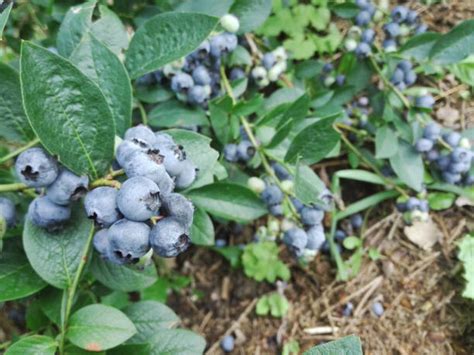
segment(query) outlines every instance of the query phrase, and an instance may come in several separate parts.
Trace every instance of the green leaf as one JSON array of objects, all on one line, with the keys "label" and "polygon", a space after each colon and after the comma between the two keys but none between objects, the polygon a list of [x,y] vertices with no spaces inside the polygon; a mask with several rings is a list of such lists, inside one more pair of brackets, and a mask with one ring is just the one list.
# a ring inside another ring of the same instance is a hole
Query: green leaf
[{"label": "green leaf", "polygon": [[474,203],[474,188],[472,187],[463,187],[445,183],[433,183],[435,184],[431,184],[427,187],[431,190],[435,190],[447,192],[451,192],[457,194],[457,195],[465,197]]},{"label": "green leaf", "polygon": [[256,305],[256,311],[257,315],[265,316],[270,314],[274,317],[280,318],[286,315],[289,309],[289,303],[285,296],[278,293],[278,292],[274,292],[269,295],[265,295],[260,298]]},{"label": "green leaf", "polygon": [[239,34],[250,32],[256,29],[265,22],[265,21],[270,14],[272,6],[272,0],[235,0],[229,12],[233,14],[239,18],[240,23]]},{"label": "green leaf", "polygon": [[211,16],[221,17],[229,12],[229,10],[234,0],[220,0],[216,2],[215,0],[184,0],[176,9],[176,11],[185,12],[196,13],[200,13],[205,14]]},{"label": "green leaf", "polygon": [[466,281],[466,285],[462,295],[467,298],[474,299],[474,236],[471,234],[467,234],[461,241],[459,245],[459,250],[458,257],[463,265],[464,269],[464,273],[463,275]]},{"label": "green leaf", "polygon": [[128,47],[129,37],[125,27],[118,16],[104,5],[99,5],[100,19],[93,23],[91,29],[92,34],[101,41],[114,53],[118,55],[119,54]]},{"label": "green leaf", "polygon": [[200,186],[203,181],[205,181],[207,176],[212,175],[212,170],[216,163],[219,156],[218,152],[210,147],[211,139],[197,133],[186,130],[178,129],[164,131],[173,137],[176,143],[184,147],[188,158],[196,165],[199,170],[198,172],[196,181],[187,189],[191,189],[195,187]]},{"label": "green leaf", "polygon": [[92,24],[92,15],[97,1],[89,1],[87,2],[70,8],[66,14],[57,34],[57,46],[59,54],[65,57],[69,57],[73,50],[79,43],[84,33],[89,29]]},{"label": "green leaf", "polygon": [[377,129],[375,138],[376,154],[376,159],[382,159],[389,158],[393,156],[397,153],[398,149],[398,139],[395,132],[387,125],[381,127]]},{"label": "green leaf", "polygon": [[450,66],[450,71],[458,78],[465,83],[471,86],[474,86],[474,56],[470,56],[465,60],[455,65]]},{"label": "green leaf", "polygon": [[285,112],[279,124],[280,127],[285,124],[288,120],[293,119],[297,123],[304,119],[308,113],[310,102],[309,96],[305,94],[300,97],[291,105],[288,108]]},{"label": "green leaf", "polygon": [[354,236],[349,236],[343,240],[343,244],[344,248],[349,249],[347,250],[352,250],[361,246],[361,244],[362,244],[360,239]]},{"label": "green leaf", "polygon": [[110,108],[115,124],[116,134],[122,136],[131,125],[132,103],[132,90],[127,71],[116,55],[101,42],[92,35],[88,33],[86,33],[79,44],[71,55],[70,59],[82,72],[99,86]]},{"label": "green leaf", "polygon": [[196,208],[194,213],[193,224],[191,230],[190,237],[193,244],[200,245],[209,246],[214,245],[214,241],[215,233],[213,224],[211,219],[207,213],[201,208]]},{"label": "green leaf", "polygon": [[188,54],[198,47],[208,36],[217,24],[218,19],[207,15],[194,13],[164,13],[156,16],[147,21],[138,29],[133,37],[127,52],[126,61],[126,65],[132,78],[135,79],[145,74],[158,69],[164,65],[180,58]]},{"label": "green leaf", "polygon": [[231,118],[230,112],[232,111],[233,105],[232,99],[228,96],[217,98],[209,103],[210,121],[216,137],[219,142],[224,146],[230,140],[232,131]]},{"label": "green leaf", "polygon": [[54,355],[58,346],[58,344],[55,340],[48,336],[38,335],[34,335],[21,338],[6,350],[5,355]]},{"label": "green leaf", "polygon": [[390,164],[397,176],[408,186],[419,192],[422,188],[424,173],[424,167],[422,157],[411,145],[404,141],[400,140],[398,152],[394,156],[390,157]]},{"label": "green leaf", "polygon": [[216,184],[207,185],[191,191],[186,195],[199,207],[215,216],[244,223],[254,220],[268,213],[267,209],[257,195],[247,188],[240,185],[229,183],[214,183]]},{"label": "green leaf", "polygon": [[179,355],[194,355],[203,353],[206,346],[206,342],[204,338],[197,334],[191,331],[183,329],[170,329],[168,330],[162,330],[155,334],[148,340],[151,345],[150,355],[164,355],[168,354]]},{"label": "green leaf", "polygon": [[391,190],[389,191],[383,191],[372,195],[362,199],[350,205],[343,211],[337,213],[336,218],[339,221],[344,219],[354,214],[365,210],[371,207],[375,206],[384,201],[396,197],[400,194],[397,191]]},{"label": "green leaf", "polygon": [[209,122],[203,109],[196,107],[191,107],[184,104],[183,103],[173,99],[162,103],[153,108],[148,114],[149,125],[156,127],[164,127],[169,128],[173,127],[200,126],[208,126]]},{"label": "green leaf", "polygon": [[347,179],[366,182],[368,183],[382,185],[386,185],[386,181],[379,176],[371,172],[365,170],[355,169],[349,169],[345,170],[340,170],[336,172],[337,177]]},{"label": "green leaf", "polygon": [[338,354],[351,355],[363,355],[361,343],[359,337],[352,335],[343,338],[320,345],[312,348],[304,353],[304,355],[334,355]]},{"label": "green leaf", "polygon": [[87,218],[80,204],[76,204],[73,208],[71,217],[67,224],[60,230],[56,232],[50,232],[33,224],[28,219],[25,223],[23,234],[23,245],[27,256],[34,270],[47,282],[55,287],[64,289],[72,285],[73,279],[76,272],[81,261],[82,256],[90,236],[94,231],[94,226],[92,221]]},{"label": "green leaf", "polygon": [[128,341],[131,343],[148,343],[150,338],[155,334],[160,332],[162,330],[171,328],[177,325],[180,321],[178,316],[174,312],[174,311],[162,303],[154,301],[140,301],[142,302],[135,303],[127,307],[124,312],[135,325],[137,329],[137,333]]},{"label": "green leaf", "polygon": [[423,61],[427,59],[434,45],[441,36],[441,34],[432,32],[427,32],[415,36],[409,39],[399,50],[402,55],[405,56],[411,57],[419,61]]},{"label": "green leaf", "polygon": [[6,243],[5,248],[0,254],[0,302],[22,298],[35,293],[45,287],[46,283],[38,276],[31,266],[28,260],[21,249],[9,243]]},{"label": "green leaf", "polygon": [[228,246],[224,247],[215,247],[211,249],[213,250],[225,258],[230,264],[232,268],[237,268],[241,266],[241,256],[243,252],[241,248],[238,246]]},{"label": "green leaf", "polygon": [[0,15],[0,37],[2,34],[4,29],[10,14],[11,10],[13,6],[13,2],[9,4],[7,8],[3,10],[3,11]]},{"label": "green leaf", "polygon": [[277,131],[273,136],[271,140],[266,146],[267,149],[271,149],[274,148],[284,141],[288,136],[292,130],[294,125],[294,121],[293,119],[289,119],[282,125],[280,127]]},{"label": "green leaf", "polygon": [[290,276],[290,270],[280,259],[278,255],[279,251],[278,246],[275,242],[263,242],[259,243],[251,243],[246,245],[242,258],[242,262],[246,276],[251,277],[260,282],[264,280],[273,283],[279,278],[285,281],[289,280]]},{"label": "green leaf", "polygon": [[430,208],[430,209],[438,211],[447,209],[451,207],[455,201],[457,196],[453,193],[445,192],[434,192],[428,194],[428,200]]},{"label": "green leaf", "polygon": [[92,261],[90,268],[93,275],[99,282],[111,289],[119,291],[128,292],[136,291],[144,289],[156,282],[157,278],[157,273],[154,264],[146,267],[143,271],[132,269],[133,268],[117,265],[104,260],[95,254]]},{"label": "green leaf", "polygon": [[457,63],[474,53],[474,20],[467,20],[454,27],[451,31],[441,36],[441,38],[437,40],[430,52],[430,57],[436,64],[443,65]]},{"label": "green leaf", "polygon": [[307,205],[315,203],[318,201],[318,197],[325,187],[324,183],[320,179],[316,174],[309,166],[305,165],[298,164],[296,169],[295,182],[295,192],[296,198],[302,202]]},{"label": "green leaf", "polygon": [[360,11],[359,7],[356,4],[352,3],[344,3],[340,4],[335,4],[331,5],[330,9],[338,16],[345,19],[348,19],[356,16]]},{"label": "green leaf", "polygon": [[332,151],[339,141],[339,135],[332,127],[336,117],[329,117],[317,121],[317,122],[307,127],[296,136],[289,147],[285,157],[285,161],[291,162],[301,158],[301,161],[307,164],[313,164],[318,162],[323,159],[326,155]]},{"label": "green leaf", "polygon": [[66,334],[67,338],[75,345],[83,349],[91,351],[101,351],[109,349],[121,344],[137,333],[135,326],[125,314],[115,308],[103,305],[96,304],[84,307],[73,314],[70,318]]},{"label": "green leaf", "polygon": [[151,345],[147,343],[145,344],[124,344],[117,347],[109,350],[107,351],[107,355],[131,355],[129,354],[138,355],[149,355],[151,351]]},{"label": "green leaf", "polygon": [[6,64],[0,63],[0,137],[9,140],[17,142],[26,142],[33,139],[34,135],[24,111],[21,99],[21,90],[19,74],[16,70]]},{"label": "green leaf", "polygon": [[298,60],[302,60],[311,58],[315,54],[317,47],[313,40],[306,38],[303,33],[299,33],[298,35],[285,40],[283,43],[285,49],[292,53],[293,58]]},{"label": "green leaf", "polygon": [[31,125],[44,146],[50,153],[58,156],[61,163],[78,175],[89,174],[96,179],[107,171],[113,156],[115,131],[113,119],[106,100],[98,87],[78,69],[68,61],[43,48],[28,42],[23,42],[21,57],[21,81],[23,101],[26,112]]}]

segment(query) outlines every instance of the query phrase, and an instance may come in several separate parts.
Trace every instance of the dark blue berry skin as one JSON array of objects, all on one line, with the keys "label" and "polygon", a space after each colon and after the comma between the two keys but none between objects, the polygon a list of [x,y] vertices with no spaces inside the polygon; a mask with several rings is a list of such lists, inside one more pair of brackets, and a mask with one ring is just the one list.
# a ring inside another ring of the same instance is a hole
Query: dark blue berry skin
[{"label": "dark blue berry skin", "polygon": [[283,216],[283,206],[280,204],[274,204],[276,205],[271,205],[269,206],[269,210],[270,214],[276,217],[280,217]]},{"label": "dark blue berry skin", "polygon": [[438,139],[440,137],[441,131],[440,126],[435,123],[430,123],[424,128],[423,135],[424,138],[434,141]]},{"label": "dark blue berry skin", "polygon": [[274,54],[270,52],[269,53],[265,53],[262,59],[262,64],[266,70],[270,70],[276,62],[276,59]]},{"label": "dark blue berry skin", "polygon": [[385,39],[382,44],[383,48],[386,49],[391,48],[395,48],[397,47],[397,43],[394,39],[388,38],[390,39]]},{"label": "dark blue berry skin", "polygon": [[384,308],[382,304],[379,302],[374,302],[372,305],[372,310],[374,314],[378,317],[380,317],[382,316],[384,312]]},{"label": "dark blue berry skin", "polygon": [[396,68],[393,73],[391,78],[390,81],[395,84],[398,84],[404,81],[405,79],[405,73],[402,68]]},{"label": "dark blue berry skin", "polygon": [[57,228],[61,226],[70,219],[71,214],[71,210],[69,206],[64,206],[58,205],[49,200],[49,198],[45,196],[35,198],[30,204],[28,211],[28,217],[31,222],[37,226],[42,228],[53,229]]},{"label": "dark blue berry skin", "polygon": [[465,162],[470,164],[472,157],[472,152],[469,150],[461,147],[457,147],[452,151],[451,156],[452,161],[456,163],[460,163]]},{"label": "dark blue berry skin", "polygon": [[462,137],[461,136],[458,132],[449,132],[451,133],[444,134],[443,137],[444,141],[449,145],[452,147],[457,147]]},{"label": "dark blue berry skin", "polygon": [[189,246],[190,242],[189,233],[185,226],[172,217],[168,217],[159,221],[153,228],[150,235],[150,242],[153,249],[157,255],[168,258],[175,257],[186,250]]},{"label": "dark blue berry skin", "polygon": [[341,75],[337,75],[336,80],[336,84],[339,86],[343,86],[345,83],[346,78],[345,75],[339,74]]},{"label": "dark blue berry skin", "polygon": [[171,89],[176,93],[182,93],[186,94],[190,88],[194,86],[194,82],[191,76],[188,74],[182,72],[177,74],[172,78],[171,83]]},{"label": "dark blue berry skin", "polygon": [[442,174],[443,180],[448,183],[451,184],[456,184],[462,181],[462,175],[460,174],[454,174],[448,171],[444,171]]},{"label": "dark blue berry skin", "polygon": [[244,140],[238,144],[237,149],[237,155],[239,159],[245,162],[250,160],[254,155],[255,153],[255,149],[250,141]]},{"label": "dark blue berry skin", "polygon": [[419,207],[418,207],[421,212],[429,212],[429,204],[427,200],[420,200],[419,203]]},{"label": "dark blue berry skin", "polygon": [[114,255],[124,263],[131,264],[137,263],[141,257],[145,255],[150,249],[149,239],[150,235],[150,228],[145,223],[132,221],[125,219],[121,219],[112,225],[108,230],[108,234],[111,250]]},{"label": "dark blue berry skin", "polygon": [[283,241],[288,247],[296,257],[301,257],[306,246],[308,241],[308,237],[306,232],[302,229],[298,228],[292,228],[284,233]]},{"label": "dark blue berry skin", "polygon": [[167,217],[171,217],[180,223],[186,228],[191,228],[193,222],[194,208],[193,204],[185,197],[183,195],[176,193],[172,193],[164,196],[162,198],[163,209]]},{"label": "dark blue berry skin", "polygon": [[320,250],[322,246],[326,240],[323,227],[320,223],[319,225],[315,225],[308,229],[306,233],[307,233],[308,241],[306,247],[306,249],[313,250],[313,251],[318,250]]},{"label": "dark blue berry skin", "polygon": [[88,193],[87,194],[84,201],[84,205],[87,216],[95,221],[100,226],[106,228],[110,226],[121,218],[122,218],[117,206],[116,201],[118,191],[111,187],[98,187]]},{"label": "dark blue berry skin", "polygon": [[370,4],[370,0],[356,0],[355,2],[358,7],[362,9],[363,9],[369,5]]},{"label": "dark blue berry skin", "polygon": [[124,139],[132,142],[138,145],[143,146],[152,146],[155,142],[156,138],[154,132],[147,126],[140,124],[140,125],[130,128],[125,132]]},{"label": "dark blue berry skin", "polygon": [[436,164],[440,170],[446,170],[448,167],[450,163],[450,157],[446,155],[442,155],[436,160]]},{"label": "dark blue berry skin", "polygon": [[400,34],[400,27],[398,24],[398,23],[393,22],[387,24],[383,26],[384,31],[388,37],[393,39],[394,38],[398,37]]},{"label": "dark blue berry skin", "polygon": [[338,242],[342,242],[347,236],[345,232],[341,230],[336,230],[335,234],[334,236],[336,241]]},{"label": "dark blue berry skin", "polygon": [[418,35],[424,33],[428,30],[428,26],[425,24],[421,24],[418,26],[417,27],[415,31],[415,34]]},{"label": "dark blue berry skin", "polygon": [[117,206],[124,217],[132,221],[143,222],[158,214],[159,208],[161,207],[160,190],[157,184],[151,180],[145,177],[138,176],[126,180],[122,185],[117,195]]},{"label": "dark blue berry skin", "polygon": [[219,248],[223,248],[223,247],[227,246],[227,241],[223,239],[216,239],[215,242],[215,247]]},{"label": "dark blue berry skin", "polygon": [[125,166],[131,158],[135,152],[139,151],[145,153],[151,150],[153,148],[148,143],[135,141],[124,140],[118,145],[116,152],[116,159],[118,163],[121,167]]},{"label": "dark blue berry skin", "polygon": [[334,67],[332,63],[327,63],[323,66],[322,71],[323,73],[327,74],[331,73],[334,69]]},{"label": "dark blue berry skin", "polygon": [[211,83],[211,78],[208,71],[205,67],[201,65],[195,68],[192,73],[192,77],[195,84],[200,85],[210,85]]},{"label": "dark blue berry skin", "polygon": [[188,94],[188,101],[190,104],[197,105],[202,105],[206,103],[209,97],[209,93],[205,87],[200,85],[196,85],[189,89]]},{"label": "dark blue berry skin", "polygon": [[352,314],[354,306],[353,305],[351,302],[348,302],[344,307],[343,312],[342,310],[342,315],[345,317],[350,317]]},{"label": "dark blue berry skin", "polygon": [[417,22],[418,18],[417,12],[412,10],[409,10],[406,16],[405,21],[408,25],[413,25]]},{"label": "dark blue berry skin", "polygon": [[87,191],[89,180],[87,176],[83,176],[79,177],[70,171],[66,169],[62,169],[57,178],[47,189],[47,193],[46,194],[51,201],[57,204],[62,205],[68,205],[71,201],[75,201],[81,198]]},{"label": "dark blue berry skin", "polygon": [[440,154],[438,150],[436,149],[432,149],[426,153],[426,159],[431,162],[437,161],[437,160],[440,156]]},{"label": "dark blue berry skin", "polygon": [[407,203],[406,202],[404,203],[400,202],[396,204],[396,207],[399,212],[403,213],[408,211]]},{"label": "dark blue berry skin", "polygon": [[0,198],[0,218],[4,219],[7,225],[7,227],[12,227],[15,225],[16,221],[16,212],[14,203],[9,199],[1,197]]},{"label": "dark blue berry skin", "polygon": [[421,153],[430,151],[433,147],[434,145],[433,141],[425,138],[420,138],[416,143],[415,147],[417,151]]},{"label": "dark blue berry skin", "polygon": [[417,97],[415,100],[415,106],[420,108],[431,109],[433,106],[435,102],[434,98],[430,95],[424,95],[426,96]]},{"label": "dark blue berry skin", "polygon": [[283,192],[280,190],[278,186],[271,184],[270,184],[265,187],[265,190],[261,193],[261,197],[264,202],[268,205],[276,205],[282,202],[283,198]]},{"label": "dark blue berry skin", "polygon": [[274,163],[271,165],[277,177],[281,180],[287,180],[291,178],[291,177],[290,173],[286,170],[286,168],[282,166],[283,165],[276,163]]},{"label": "dark blue berry skin", "polygon": [[417,74],[412,70],[405,73],[404,83],[408,86],[410,86],[416,83],[417,79]]},{"label": "dark blue berry skin", "polygon": [[466,176],[464,180],[464,184],[467,186],[471,186],[474,185],[474,174],[470,174]]},{"label": "dark blue berry skin", "polygon": [[406,73],[412,70],[412,63],[410,61],[406,60],[402,60],[397,64],[397,68],[399,68],[405,73]]},{"label": "dark blue berry skin", "polygon": [[[183,168],[182,172],[176,177],[175,185],[176,183],[176,188],[180,189],[184,189],[192,185],[192,183],[196,180],[197,174],[197,169],[195,165],[189,160],[185,160],[184,162],[183,160]],[[160,190],[161,188],[160,184],[158,184],[160,186]]]},{"label": "dark blue berry skin", "polygon": [[363,218],[361,214],[353,214],[350,219],[352,227],[355,229],[358,229],[362,227],[363,223]]},{"label": "dark blue berry skin", "polygon": [[368,44],[372,44],[374,40],[375,36],[375,32],[372,28],[368,28],[364,30],[361,35],[361,41]]},{"label": "dark blue berry skin", "polygon": [[237,149],[237,145],[235,144],[227,144],[224,148],[224,159],[230,162],[235,162],[238,160]]},{"label": "dark blue berry skin", "polygon": [[364,27],[368,25],[371,21],[372,17],[371,13],[369,11],[363,10],[358,13],[355,19],[355,22],[357,26]]},{"label": "dark blue berry skin", "polygon": [[236,80],[240,79],[245,78],[246,75],[244,70],[240,68],[236,67],[237,68],[232,68],[232,69],[229,76],[230,80]]},{"label": "dark blue berry skin", "polygon": [[234,337],[230,335],[227,335],[222,339],[220,344],[223,351],[226,352],[232,352],[234,349],[235,344],[234,339]]},{"label": "dark blue berry skin", "polygon": [[304,207],[303,203],[299,200],[295,198],[291,198],[291,201],[293,205],[297,211],[297,212],[301,212],[301,211]]},{"label": "dark blue berry skin", "polygon": [[408,13],[409,10],[406,7],[402,6],[397,6],[392,10],[391,15],[391,17],[393,21],[397,23],[401,23],[405,21],[407,17]]},{"label": "dark blue berry skin", "polygon": [[419,208],[420,204],[420,200],[416,199],[418,198],[410,197],[407,202],[407,209],[410,211],[412,211]]},{"label": "dark blue berry skin", "polygon": [[366,43],[363,42],[359,43],[355,51],[357,57],[362,58],[366,57],[367,56],[371,53],[371,47]]},{"label": "dark blue berry skin", "polygon": [[309,226],[321,224],[321,223],[324,218],[324,211],[321,210],[316,208],[308,207],[303,207],[300,213],[301,217],[301,220],[304,225],[309,225]]},{"label": "dark blue berry skin", "polygon": [[30,187],[44,187],[48,186],[54,182],[58,175],[58,166],[56,162],[46,151],[41,148],[35,148],[31,148],[21,153],[16,160],[15,167],[16,173],[22,183],[23,183]]},{"label": "dark blue berry skin", "polygon": [[108,236],[108,230],[106,229],[102,229],[95,233],[94,237],[93,238],[93,245],[96,251],[100,254],[102,258],[107,258],[107,255],[110,249],[110,244]]}]

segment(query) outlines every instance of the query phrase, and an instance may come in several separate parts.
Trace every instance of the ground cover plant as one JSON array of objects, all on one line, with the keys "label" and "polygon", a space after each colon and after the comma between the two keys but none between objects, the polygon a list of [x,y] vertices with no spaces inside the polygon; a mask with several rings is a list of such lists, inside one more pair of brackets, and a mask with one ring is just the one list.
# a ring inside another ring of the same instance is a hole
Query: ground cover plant
[{"label": "ground cover plant", "polygon": [[[474,20],[467,18],[439,31],[422,16],[431,8],[369,0],[343,1],[200,0],[186,1],[18,1],[1,1],[0,126],[0,303],[10,325],[0,335],[0,349],[7,354],[139,353],[148,354],[192,354],[243,351],[248,340],[238,326],[251,313],[258,319],[281,322],[272,344],[264,352],[326,354],[338,351],[362,352],[358,337],[351,336],[312,348],[320,342],[356,333],[368,351],[374,349],[363,325],[340,333],[329,316],[330,326],[305,327],[305,332],[313,337],[306,343],[285,329],[289,314],[303,304],[304,288],[292,295],[292,281],[305,274],[312,288],[330,274],[334,280],[324,288],[320,299],[326,301],[318,315],[336,310],[345,323],[364,315],[382,321],[395,305],[373,295],[384,279],[376,276],[359,291],[339,297],[334,306],[327,303],[327,295],[341,291],[382,264],[387,278],[390,263],[407,267],[402,258],[442,246],[445,259],[455,254],[459,261],[447,268],[463,298],[474,299],[472,208],[474,201],[474,125],[467,113],[474,83]],[[214,266],[198,271],[192,267],[199,256],[233,269],[224,275],[222,298],[227,298],[231,274],[260,290],[224,331],[205,327],[212,317],[211,305],[203,305],[210,313],[193,325],[185,308],[206,298],[195,284],[217,272]],[[368,237],[388,220],[383,240],[402,254],[390,254]],[[456,112],[440,103],[454,97],[463,112]],[[458,218],[451,230],[440,216],[445,213]],[[405,239],[394,245],[393,236],[402,228]],[[419,262],[422,271],[436,259],[428,257]],[[404,279],[402,290],[420,270],[407,268],[414,273]],[[179,293],[186,293],[186,305],[176,305]],[[461,323],[467,333],[472,325],[472,318]],[[457,82],[457,86],[445,90],[444,82]]]}]

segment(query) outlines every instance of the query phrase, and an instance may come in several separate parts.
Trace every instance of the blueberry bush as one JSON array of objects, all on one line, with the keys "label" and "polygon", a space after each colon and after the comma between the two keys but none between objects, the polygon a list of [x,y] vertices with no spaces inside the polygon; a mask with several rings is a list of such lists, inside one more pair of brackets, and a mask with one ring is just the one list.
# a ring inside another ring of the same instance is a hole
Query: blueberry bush
[{"label": "blueberry bush", "polygon": [[[378,251],[364,245],[361,231],[367,227],[369,212],[382,205],[394,206],[406,225],[430,223],[430,211],[448,210],[461,197],[468,206],[474,204],[474,128],[464,121],[459,130],[443,126],[433,119],[433,107],[446,95],[433,84],[450,75],[469,86],[474,86],[474,19],[462,22],[444,34],[432,31],[412,8],[367,0],[343,1],[200,0],[130,1],[0,1],[0,184],[0,302],[16,300],[27,305],[27,333],[0,345],[7,354],[68,354],[90,352],[157,354],[200,354],[206,350],[206,337],[180,327],[180,318],[155,295],[167,267],[164,258],[185,258],[197,248],[210,248],[255,281],[275,285],[275,290],[258,299],[256,314],[282,318],[291,306],[284,294],[285,282],[291,278],[290,269],[280,255],[284,248],[301,268],[308,268],[319,253],[328,254],[342,283],[357,275],[363,258],[380,259]],[[472,235],[461,242],[459,257],[465,266],[466,296],[473,298]],[[246,244],[236,244],[216,232],[220,225],[241,234],[244,224],[252,227],[254,238]],[[309,350],[307,354],[324,354],[350,345],[354,353],[362,353],[356,338],[346,339]],[[236,339],[229,333],[219,343],[224,352],[232,352]],[[164,288],[182,287],[187,281],[178,275]],[[372,312],[379,317],[385,312],[382,303],[374,302]],[[288,343],[283,353],[298,353],[298,344]],[[458,92],[459,100],[470,100],[471,89]],[[348,302],[343,315],[350,316],[353,306]],[[361,188],[355,193],[348,191],[354,182]],[[326,167],[319,176],[315,166]]]}]

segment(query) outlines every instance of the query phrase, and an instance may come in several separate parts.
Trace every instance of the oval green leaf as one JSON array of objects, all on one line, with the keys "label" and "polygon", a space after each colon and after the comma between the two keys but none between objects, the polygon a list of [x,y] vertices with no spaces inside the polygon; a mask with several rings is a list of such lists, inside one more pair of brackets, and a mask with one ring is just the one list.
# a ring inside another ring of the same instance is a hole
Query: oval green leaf
[{"label": "oval green leaf", "polygon": [[104,5],[99,5],[100,17],[98,20],[93,23],[90,29],[94,36],[104,43],[111,51],[118,55],[125,49],[128,47],[128,42],[129,42],[127,30],[118,16]]},{"label": "oval green leaf", "polygon": [[94,255],[90,268],[93,275],[97,280],[107,287],[114,290],[126,292],[138,291],[147,288],[157,281],[157,274],[155,266],[151,265],[147,267],[142,271],[137,270],[127,267],[114,264],[104,260],[98,256]]},{"label": "oval green leaf", "polygon": [[28,42],[23,42],[21,54],[21,69],[20,73],[23,101],[28,118],[33,129],[47,150],[51,153],[58,156],[62,164],[78,175],[87,174],[97,178],[107,171],[113,156],[115,131],[113,118],[105,98],[100,89],[76,67],[68,61],[52,53],[46,49]]},{"label": "oval green leaf", "polygon": [[461,61],[474,53],[474,19],[472,20],[468,20],[461,23],[455,27],[449,32],[445,34],[438,40],[436,42],[430,52],[431,59],[438,64],[442,65],[453,64]]},{"label": "oval green leaf", "polygon": [[267,209],[259,197],[246,187],[240,185],[229,183],[216,183],[208,185],[202,187],[188,192],[187,196],[199,207],[213,215],[229,220],[245,223],[256,219],[268,213]]},{"label": "oval green leaf", "polygon": [[81,205],[77,204],[73,209],[71,218],[67,225],[62,229],[56,232],[50,232],[33,224],[28,219],[25,223],[23,234],[23,245],[29,261],[34,270],[47,282],[55,287],[63,289],[69,287],[72,283],[85,249],[88,245],[89,240],[91,235],[94,231],[94,226],[91,220],[87,219]]},{"label": "oval green leaf", "polygon": [[148,340],[152,346],[150,355],[163,355],[167,354],[180,355],[194,355],[203,353],[207,343],[203,337],[191,331],[183,329],[171,329],[169,330],[162,330],[156,333]]},{"label": "oval green leaf", "polygon": [[0,37],[2,34],[9,17],[11,10],[13,6],[13,2],[8,5],[8,6],[0,15]]},{"label": "oval green leaf", "polygon": [[73,314],[70,319],[66,335],[69,340],[75,345],[83,349],[91,351],[101,351],[109,349],[121,344],[135,335],[137,331],[134,325],[124,313],[112,307],[98,304],[95,304],[84,307]]},{"label": "oval green leaf", "polygon": [[143,343],[147,343],[154,334],[159,332],[163,329],[168,329],[175,326],[180,322],[179,318],[172,309],[159,302],[153,301],[140,301],[142,302],[135,303],[127,307],[124,311],[125,313],[137,328],[137,333],[128,342],[136,344]]},{"label": "oval green leaf", "polygon": [[79,44],[71,55],[70,59],[82,72],[99,86],[110,108],[115,123],[116,133],[122,136],[131,125],[132,103],[132,90],[127,72],[122,63],[116,55],[100,41],[90,34],[86,33]]},{"label": "oval green leaf", "polygon": [[193,224],[191,230],[190,237],[193,244],[199,245],[210,246],[214,245],[214,241],[215,235],[214,227],[211,219],[205,211],[200,208],[196,208],[194,213]]},{"label": "oval green leaf", "polygon": [[421,191],[423,182],[424,172],[424,167],[422,157],[411,145],[404,141],[400,140],[399,143],[399,147],[397,152],[394,156],[390,157],[390,164],[397,176],[408,186],[417,191]]},{"label": "oval green leaf", "polygon": [[267,19],[271,12],[272,6],[272,0],[236,0],[232,6],[230,12],[235,15],[239,18],[240,24],[239,33],[242,34],[257,29]]},{"label": "oval green leaf", "polygon": [[46,355],[54,355],[58,345],[56,341],[50,337],[46,336],[38,335],[34,335],[22,338],[9,347],[5,353],[5,355],[39,355],[37,354]]},{"label": "oval green leaf", "polygon": [[180,58],[188,54],[198,47],[208,36],[217,24],[218,19],[207,15],[194,13],[170,13],[172,12],[158,15],[145,22],[136,32],[130,44],[126,58],[126,65],[132,78],[135,79],[145,74],[158,69],[164,65]]},{"label": "oval green leaf", "polygon": [[167,128],[188,126],[192,126],[196,125],[201,126],[208,126],[209,122],[203,109],[198,107],[193,108],[176,100],[170,100],[158,105],[149,112],[148,119],[149,125],[156,127],[163,127]]}]

